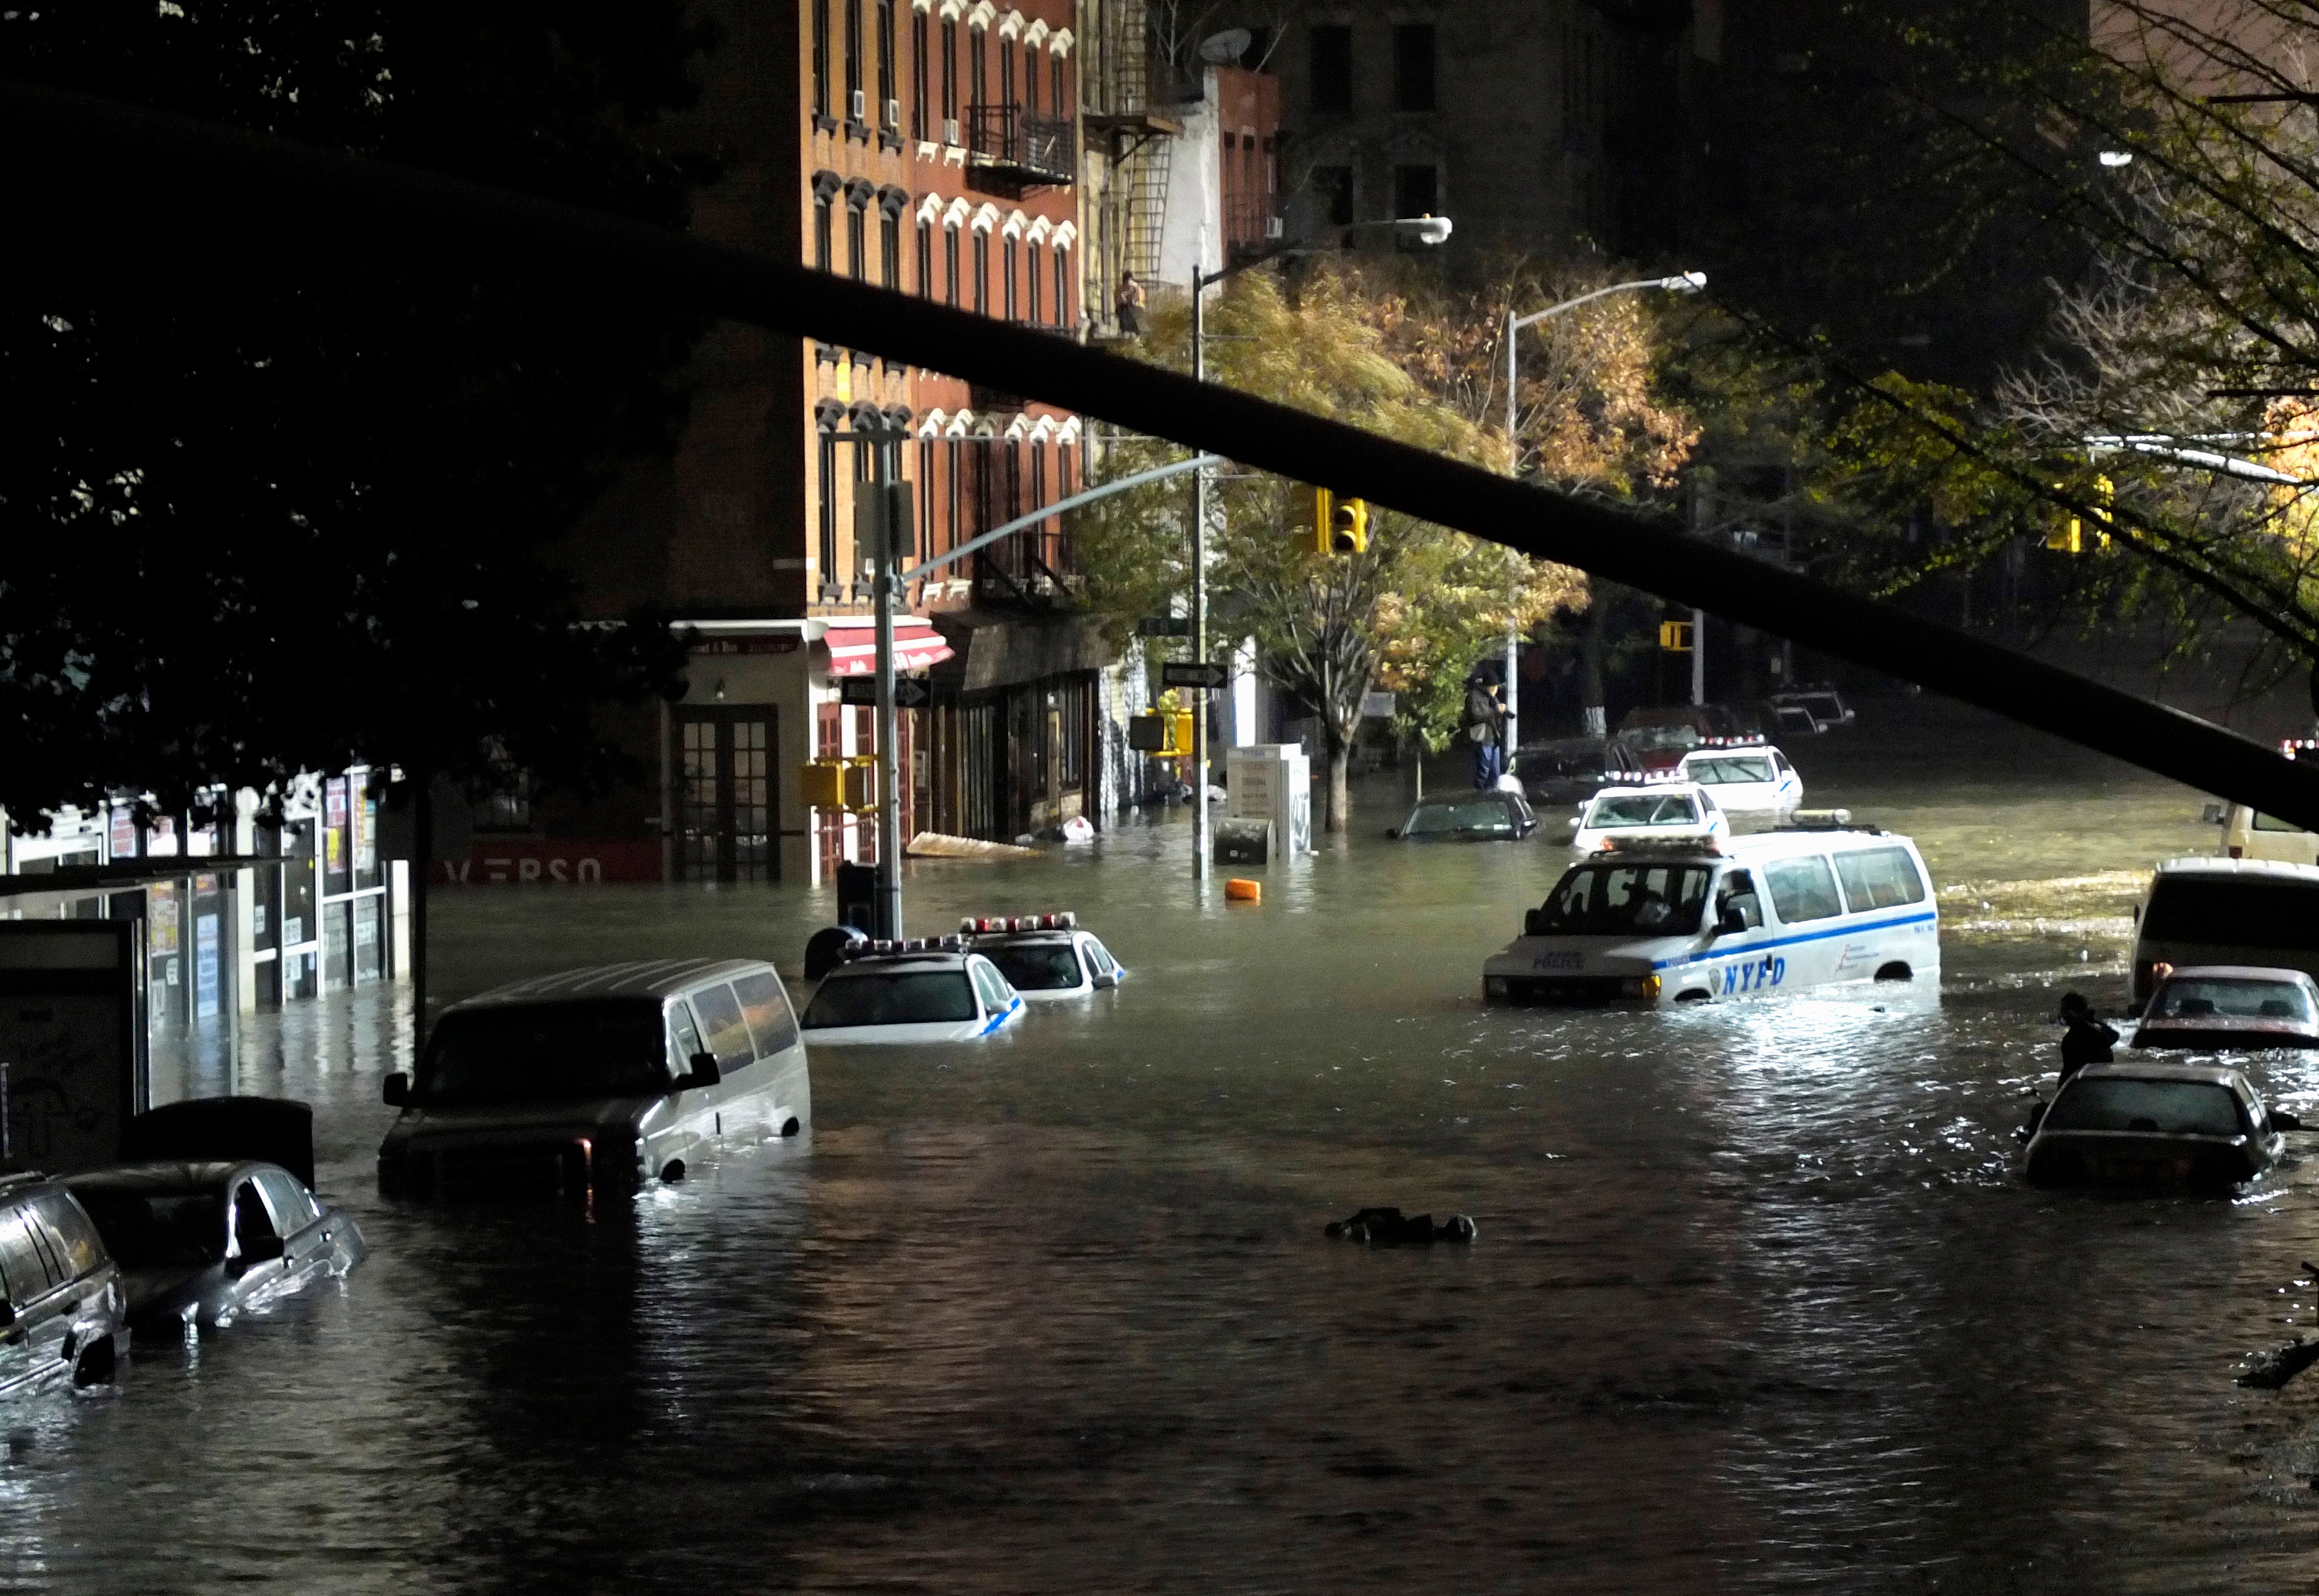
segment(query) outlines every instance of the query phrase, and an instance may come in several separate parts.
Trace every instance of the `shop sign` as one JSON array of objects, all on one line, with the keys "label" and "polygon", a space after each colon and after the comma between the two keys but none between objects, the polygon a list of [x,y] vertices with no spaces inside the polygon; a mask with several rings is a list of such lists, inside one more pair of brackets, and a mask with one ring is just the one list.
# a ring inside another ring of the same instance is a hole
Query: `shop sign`
[{"label": "shop sign", "polygon": [[124,860],[136,855],[137,834],[133,806],[124,803],[112,805],[109,819],[109,845],[111,857]]},{"label": "shop sign", "polygon": [[157,817],[149,834],[147,853],[152,857],[173,857],[179,852],[174,816],[163,816]]},{"label": "shop sign", "polygon": [[540,884],[594,885],[608,882],[659,881],[662,878],[662,848],[658,841],[528,839],[519,841],[477,840],[468,860],[436,864],[435,880],[451,885]]}]

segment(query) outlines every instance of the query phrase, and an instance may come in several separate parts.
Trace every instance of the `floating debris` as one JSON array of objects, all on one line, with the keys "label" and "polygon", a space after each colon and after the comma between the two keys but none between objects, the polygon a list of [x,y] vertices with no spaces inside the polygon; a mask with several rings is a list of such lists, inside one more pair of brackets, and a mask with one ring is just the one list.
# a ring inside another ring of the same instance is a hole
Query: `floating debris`
[{"label": "floating debris", "polygon": [[2277,1391],[2319,1359],[2319,1341],[2307,1341],[2299,1333],[2293,1340],[2275,1349],[2251,1357],[2246,1368],[2234,1378],[2234,1384],[2242,1387]]},{"label": "floating debris", "polygon": [[1468,1245],[1475,1239],[1479,1229],[1471,1217],[1455,1213],[1437,1228],[1430,1213],[1406,1217],[1397,1207],[1364,1208],[1346,1221],[1331,1222],[1324,1229],[1325,1236],[1377,1245],[1429,1245],[1438,1240]]}]

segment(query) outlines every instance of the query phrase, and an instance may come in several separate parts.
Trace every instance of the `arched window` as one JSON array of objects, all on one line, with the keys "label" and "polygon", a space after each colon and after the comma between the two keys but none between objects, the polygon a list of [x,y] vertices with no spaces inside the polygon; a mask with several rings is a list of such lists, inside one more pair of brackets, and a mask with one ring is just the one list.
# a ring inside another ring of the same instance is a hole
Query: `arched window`
[{"label": "arched window", "polygon": [[814,208],[813,225],[813,263],[816,269],[826,271],[833,269],[833,207],[843,181],[836,173],[823,171],[815,174],[812,185]]},{"label": "arched window", "polygon": [[970,25],[969,37],[970,107],[979,107],[987,104],[987,29]]},{"label": "arched window", "polygon": [[945,260],[945,304],[955,308],[960,302],[961,272],[959,229],[955,225],[946,227],[944,242]]},{"label": "arched window", "polygon": [[1067,114],[1066,91],[1066,57],[1060,53],[1051,53],[1051,77],[1050,114],[1059,118]]},{"label": "arched window", "polygon": [[847,274],[857,281],[864,279],[867,274],[866,207],[867,194],[850,186],[847,194]]},{"label": "arched window", "polygon": [[1054,324],[1057,329],[1068,330],[1072,325],[1069,296],[1070,251],[1060,242],[1053,250],[1054,299]]},{"label": "arched window", "polygon": [[889,134],[899,136],[897,94],[896,58],[895,0],[877,0],[877,44],[878,55],[877,95],[880,103],[871,117]]},{"label": "arched window", "polygon": [[952,145],[959,144],[958,61],[957,24],[954,19],[945,18],[941,24],[942,58],[941,62],[941,109],[944,125],[942,141]]},{"label": "arched window", "polygon": [[898,291],[902,286],[902,258],[901,236],[903,222],[899,206],[889,198],[880,206],[880,284],[888,289]]},{"label": "arched window", "polygon": [[1026,267],[1024,280],[1027,294],[1025,319],[1030,325],[1036,326],[1042,322],[1042,251],[1040,243],[1034,239],[1027,243]]},{"label": "arched window", "polygon": [[1011,106],[1015,103],[1016,65],[1016,45],[1013,37],[1002,37],[1000,48],[1000,104]]},{"label": "arched window", "polygon": [[983,230],[975,230],[973,239],[973,288],[972,309],[977,314],[988,315],[989,311],[990,265],[989,257],[989,233]]},{"label": "arched window", "polygon": [[1005,319],[1010,322],[1017,320],[1018,299],[1018,247],[1016,238],[1010,233],[1003,241],[1002,256],[1003,303]]},{"label": "arched window", "polygon": [[935,284],[932,221],[921,219],[917,227],[916,258],[916,276],[918,292],[921,297],[932,298]]},{"label": "arched window", "polygon": [[1039,109],[1040,89],[1037,50],[1034,47],[1026,54],[1024,75],[1024,111],[1026,115],[1037,115]]},{"label": "arched window", "polygon": [[[1047,492],[1046,446],[1043,440],[1033,437],[1030,448],[1030,507],[1034,509],[1042,508],[1050,502]],[[1042,555],[1052,568],[1054,562],[1048,555],[1044,546],[1052,528],[1051,523],[1042,522],[1037,533],[1042,546]]]},{"label": "arched window", "polygon": [[942,552],[934,543],[934,471],[935,446],[931,438],[922,437],[918,446],[918,470],[916,490],[918,523],[917,542],[921,558],[930,558]]},{"label": "arched window", "polygon": [[830,37],[829,0],[812,0],[812,77],[813,111],[817,119],[826,119],[829,114],[830,79]]},{"label": "arched window", "polygon": [[[945,498],[947,533],[945,549],[955,549],[965,538],[962,521],[963,500],[961,489],[962,441],[954,437],[948,440],[945,451]],[[960,574],[953,566],[952,575]]]},{"label": "arched window", "polygon": [[857,123],[866,121],[862,76],[862,18],[860,0],[844,0],[844,64],[846,97],[844,114],[847,119]]}]

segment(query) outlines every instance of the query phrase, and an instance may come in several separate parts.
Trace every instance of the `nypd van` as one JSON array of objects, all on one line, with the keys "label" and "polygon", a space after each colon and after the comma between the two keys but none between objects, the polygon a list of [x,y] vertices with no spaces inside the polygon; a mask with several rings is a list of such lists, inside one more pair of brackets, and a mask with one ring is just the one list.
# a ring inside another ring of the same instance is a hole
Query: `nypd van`
[{"label": "nypd van", "polygon": [[1713,999],[1757,996],[1860,979],[1938,981],[1938,915],[1922,857],[1908,837],[1842,824],[1844,811],[1831,811],[1823,822],[1707,843],[1647,843],[1611,848],[1567,870],[1544,905],[1527,913],[1523,934],[1484,965],[1484,1001],[1542,1005],[1655,1007]]}]

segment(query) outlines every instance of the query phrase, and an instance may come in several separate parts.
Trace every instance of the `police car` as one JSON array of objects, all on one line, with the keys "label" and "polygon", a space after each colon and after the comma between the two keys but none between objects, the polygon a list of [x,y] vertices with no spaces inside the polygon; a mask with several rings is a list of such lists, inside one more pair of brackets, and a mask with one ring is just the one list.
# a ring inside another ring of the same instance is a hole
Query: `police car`
[{"label": "police car", "polygon": [[825,978],[799,1022],[806,1041],[814,1047],[861,1043],[898,1044],[967,1041],[988,1036],[1020,1018],[1024,999],[989,959],[965,947],[962,937],[867,942]]},{"label": "police car", "polygon": [[1845,981],[1924,979],[1936,987],[1939,968],[1938,915],[1921,857],[1909,839],[1871,827],[1851,827],[1844,811],[1827,811],[1804,825],[1719,841],[1622,840],[1568,869],[1543,906],[1527,912],[1523,934],[1484,964],[1484,1001],[1575,1006],[1620,1005],[1652,1007],[1723,997],[1760,996]]},{"label": "police car", "polygon": [[1800,805],[1803,790],[1800,778],[1783,753],[1760,735],[1710,740],[1710,745],[1688,752],[1677,768],[1677,779],[1711,789],[1718,805],[1728,815],[1785,816]]},{"label": "police car", "polygon": [[1034,915],[969,917],[961,921],[960,933],[964,944],[989,960],[1024,998],[1035,1002],[1073,998],[1117,987],[1129,974],[1091,933],[1077,928],[1076,915],[1067,912]]},{"label": "police car", "polygon": [[1611,845],[1614,839],[1621,844],[1646,842],[1712,842],[1729,835],[1729,823],[1714,796],[1698,782],[1667,780],[1605,789],[1590,799],[1568,823],[1574,828],[1570,846],[1583,853],[1593,853]]}]

